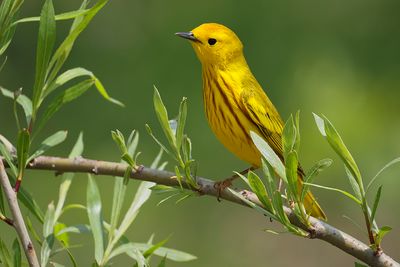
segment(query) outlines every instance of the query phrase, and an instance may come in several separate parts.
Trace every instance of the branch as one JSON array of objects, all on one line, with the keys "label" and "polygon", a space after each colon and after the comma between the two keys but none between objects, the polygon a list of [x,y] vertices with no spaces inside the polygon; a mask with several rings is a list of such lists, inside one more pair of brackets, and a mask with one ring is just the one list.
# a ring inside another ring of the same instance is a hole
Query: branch
[{"label": "branch", "polygon": [[0,160],[0,182],[5,194],[13,217],[13,221],[12,225],[15,229],[21,242],[26,256],[28,260],[30,266],[36,267],[40,267],[33,245],[31,241],[20,210],[19,205],[17,200],[17,196],[11,185],[9,180],[2,160]]},{"label": "branch", "polygon": [[[394,267],[400,267],[400,264],[384,253],[377,255],[369,246],[348,234],[324,222],[310,216],[311,229],[299,222],[297,218],[290,208],[285,207],[285,211],[292,223],[297,226],[310,233],[309,237],[319,239],[327,242],[358,259],[371,266]],[[101,175],[118,176],[123,177],[126,169],[127,165],[119,163],[86,159],[79,157],[74,159],[44,156],[40,156],[30,162],[27,168],[31,169],[46,170],[52,170],[59,174],[65,172],[76,172],[89,173]],[[131,178],[138,180],[156,182],[154,183],[172,186],[179,186],[179,183],[174,173],[170,172],[157,170],[144,167],[137,172],[131,172]],[[200,177],[196,177],[197,181],[201,188],[198,192],[202,195],[218,196],[218,191],[214,185],[214,181]],[[247,206],[243,201],[225,189],[221,194],[221,198],[240,205]],[[246,190],[238,191],[249,200],[257,205],[262,206],[255,194]],[[195,190],[184,182],[181,183],[186,189]]]}]

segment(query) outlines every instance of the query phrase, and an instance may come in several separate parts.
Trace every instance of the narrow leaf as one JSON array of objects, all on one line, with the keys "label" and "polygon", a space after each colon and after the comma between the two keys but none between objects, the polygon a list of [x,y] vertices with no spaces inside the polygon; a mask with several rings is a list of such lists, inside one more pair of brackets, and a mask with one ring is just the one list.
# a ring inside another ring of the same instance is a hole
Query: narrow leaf
[{"label": "narrow leaf", "polygon": [[15,239],[13,243],[12,248],[14,253],[13,262],[14,263],[13,266],[16,267],[20,267],[21,265],[21,249],[19,244],[18,239]]},{"label": "narrow leaf", "polygon": [[257,196],[258,198],[263,204],[267,210],[272,211],[272,205],[271,201],[268,196],[265,186],[261,180],[254,172],[250,171],[248,175],[248,181],[250,186],[252,190]]},{"label": "narrow leaf", "polygon": [[184,97],[181,102],[180,106],[179,111],[176,134],[176,143],[178,151],[180,150],[182,143],[183,137],[187,114],[187,99],[188,98]]},{"label": "narrow leaf", "polygon": [[54,10],[52,0],[47,0],[44,4],[42,9],[40,18],[39,31],[36,54],[36,70],[32,101],[33,103],[33,113],[35,114],[39,104],[41,100],[42,92],[45,81],[47,68],[54,45],[56,36],[56,27]]},{"label": "narrow leaf", "polygon": [[400,161],[400,157],[398,157],[388,163],[374,176],[368,184],[367,187],[366,191],[368,192],[372,185],[381,174],[387,169],[393,165],[399,163]]},{"label": "narrow leaf", "polygon": [[156,87],[154,87],[154,93],[153,97],[154,107],[158,119],[164,133],[169,143],[172,148],[176,148],[176,139],[169,124],[168,114],[164,104],[158,91]]},{"label": "narrow leaf", "polygon": [[0,140],[0,155],[2,155],[6,161],[8,165],[9,165],[11,170],[11,174],[16,178],[18,174],[18,170],[13,161],[13,157],[11,154],[11,153],[3,143],[3,140]]},{"label": "narrow leaf", "polygon": [[259,151],[272,167],[277,174],[281,178],[287,183],[286,175],[285,172],[285,168],[280,158],[279,157],[273,150],[265,140],[254,132],[250,130],[250,134],[253,141]]},{"label": "narrow leaf", "polygon": [[[360,187],[361,191],[363,191],[362,187],[363,187],[361,178],[361,174],[355,161],[348,149],[344,143],[341,137],[335,128],[332,124],[328,119],[324,117],[323,119],[324,123],[324,131],[326,134],[327,141],[342,160],[352,173]],[[316,119],[318,127],[322,127],[320,124],[320,118],[314,114],[314,116]],[[321,134],[322,132],[320,128]]]},{"label": "narrow leaf", "polygon": [[95,256],[96,261],[99,265],[103,257],[104,253],[104,234],[102,224],[102,207],[99,190],[94,179],[93,179],[91,175],[88,175],[87,198],[87,210],[90,224],[94,240]]},{"label": "narrow leaf", "polygon": [[[27,125],[30,121],[32,116],[32,103],[30,99],[26,96],[22,94],[20,94],[16,100],[19,105],[23,108],[25,115]],[[9,98],[14,99],[14,93],[0,86],[0,91],[3,95],[4,96]]]},{"label": "narrow leaf", "polygon": [[[330,159],[323,159],[319,161],[309,170],[304,179],[304,182],[309,183],[313,183],[315,177],[326,168],[327,168],[331,165],[333,161]],[[306,194],[309,190],[309,185],[303,183],[303,186],[301,194],[301,202],[303,202]]]},{"label": "narrow leaf", "polygon": [[49,149],[61,143],[66,140],[67,135],[67,131],[58,131],[44,140],[36,151],[28,158],[28,162],[29,162],[35,158],[43,154]]},{"label": "narrow leaf", "polygon": [[2,239],[0,239],[0,260],[2,264],[6,267],[12,267],[12,259],[9,250],[8,250],[6,245]]},{"label": "narrow leaf", "polygon": [[46,109],[39,124],[38,129],[40,130],[53,115],[64,105],[72,101],[80,96],[84,93],[93,85],[93,81],[90,79],[81,82],[77,84],[72,86],[64,91],[58,95]]},{"label": "narrow leaf", "polygon": [[55,208],[53,203],[50,203],[47,210],[44,221],[43,228],[43,238],[44,236],[43,244],[41,250],[41,266],[46,266],[48,262],[50,255],[52,249],[54,244],[54,236],[53,231],[55,223]]},{"label": "narrow leaf", "polygon": [[361,205],[361,200],[357,199],[355,196],[348,192],[347,191],[336,188],[329,187],[315,184],[307,183],[303,183],[314,187],[315,187],[332,191],[335,191],[341,193],[349,198],[355,202],[359,205]]},{"label": "narrow leaf", "polygon": [[[153,253],[155,255],[163,257],[167,257],[167,259],[178,262],[185,262],[193,260],[195,260],[197,257],[188,253],[169,248],[162,247],[158,247]],[[140,251],[146,251],[152,247],[154,245],[152,245],[145,243],[128,243],[128,247],[132,249],[137,249]],[[130,252],[129,254],[129,249],[128,251],[128,255],[131,256]]]},{"label": "narrow leaf", "polygon": [[300,195],[298,191],[298,173],[297,175],[298,167],[298,162],[297,155],[296,151],[292,150],[287,155],[287,157],[285,161],[286,172],[288,183],[288,188],[293,199],[299,202],[299,197]]},{"label": "narrow leaf", "polygon": [[286,122],[283,129],[282,136],[283,155],[286,160],[287,157],[289,152],[293,150],[295,145],[296,139],[296,131],[292,115],[291,114],[289,118]]},{"label": "narrow leaf", "polygon": [[379,231],[376,236],[376,243],[379,247],[381,243],[384,236],[392,230],[392,228],[388,226],[384,226],[380,228]]},{"label": "narrow leaf", "polygon": [[370,218],[370,222],[373,223],[375,218],[376,213],[378,205],[380,200],[382,188],[382,184],[378,189],[376,194],[372,210]]},{"label": "narrow leaf", "polygon": [[[85,15],[89,10],[87,9],[83,9],[85,10],[79,10],[71,11],[55,15],[55,20],[57,21],[68,20],[76,18],[76,17]],[[26,18],[20,19],[11,24],[11,26],[18,25],[16,24],[30,22],[35,22],[40,21],[40,17],[28,17]]]}]

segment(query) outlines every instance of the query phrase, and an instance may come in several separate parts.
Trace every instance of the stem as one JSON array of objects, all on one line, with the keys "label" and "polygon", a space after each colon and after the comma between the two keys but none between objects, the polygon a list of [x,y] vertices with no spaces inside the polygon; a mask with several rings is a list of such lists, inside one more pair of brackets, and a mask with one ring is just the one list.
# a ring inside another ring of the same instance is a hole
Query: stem
[{"label": "stem", "polygon": [[3,188],[10,209],[13,217],[13,225],[18,235],[20,241],[22,245],[26,256],[31,267],[40,267],[33,245],[31,241],[24,221],[19,206],[17,199],[17,196],[12,187],[10,183],[2,160],[0,160],[0,182]]},{"label": "stem", "polygon": [[[310,238],[314,238],[322,240],[331,244],[343,251],[371,266],[386,267],[400,267],[400,264],[383,252],[379,255],[366,244],[344,232],[324,222],[310,216],[309,221],[312,228],[309,227],[300,222],[292,210],[287,207],[283,207],[291,223],[310,233]],[[86,159],[79,157],[73,159],[56,157],[40,156],[28,164],[27,169],[35,169],[56,171],[56,173],[71,172],[82,172],[103,175],[124,177],[124,175],[127,165],[119,163]],[[175,178],[175,173],[142,167],[138,172],[133,171],[130,176],[131,178],[144,181],[149,181],[170,186],[179,186],[179,181]],[[207,195],[221,198],[240,205],[247,206],[242,200],[238,198],[227,190],[220,192],[215,186],[215,182],[205,178],[197,177],[197,181],[201,189],[195,189],[183,181],[182,186],[190,190],[199,192],[203,195]],[[243,190],[239,192],[249,200],[258,205],[262,206],[256,195],[247,191]]]},{"label": "stem", "polygon": [[376,244],[376,242],[374,234],[373,234],[371,225],[369,212],[368,210],[368,206],[364,197],[363,206],[363,212],[366,224],[369,240],[369,241],[371,245]]}]

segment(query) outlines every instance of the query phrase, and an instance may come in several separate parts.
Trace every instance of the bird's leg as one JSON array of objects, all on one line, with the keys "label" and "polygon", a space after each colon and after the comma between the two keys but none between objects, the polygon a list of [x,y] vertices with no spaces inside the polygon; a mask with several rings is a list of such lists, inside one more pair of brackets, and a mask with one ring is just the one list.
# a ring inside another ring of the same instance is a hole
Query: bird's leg
[{"label": "bird's leg", "polygon": [[[220,198],[223,190],[224,191],[227,187],[231,186],[233,181],[239,177],[239,175],[238,174],[234,174],[234,175],[221,181],[218,181],[214,183],[214,188],[218,190],[218,194],[217,199],[219,201],[221,201]],[[255,169],[256,168],[252,166],[252,167],[246,169],[240,172],[238,172],[242,175],[247,175],[248,172]]]}]

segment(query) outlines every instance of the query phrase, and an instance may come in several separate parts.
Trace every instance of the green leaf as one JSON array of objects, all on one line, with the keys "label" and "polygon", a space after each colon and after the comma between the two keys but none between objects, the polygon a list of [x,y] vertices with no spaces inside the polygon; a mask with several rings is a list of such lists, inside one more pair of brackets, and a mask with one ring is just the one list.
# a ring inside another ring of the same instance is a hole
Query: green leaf
[{"label": "green leaf", "polygon": [[359,185],[356,179],[353,175],[353,174],[348,168],[345,164],[344,166],[345,168],[345,172],[349,180],[349,182],[351,186],[356,197],[361,200],[363,198],[361,193]]},{"label": "green leaf", "polygon": [[114,131],[112,131],[112,137],[115,142],[121,151],[122,154],[121,159],[127,163],[130,167],[134,168],[136,165],[135,161],[129,153],[128,149],[125,143],[125,139],[122,133],[118,130]]},{"label": "green leaf", "polygon": [[400,161],[400,157],[398,157],[388,163],[374,176],[368,184],[367,187],[366,191],[368,192],[372,185],[381,174],[387,169],[393,165],[399,163]]},{"label": "green leaf", "polygon": [[155,184],[157,185],[155,185],[149,188],[154,192],[154,193],[159,194],[172,192],[181,191],[180,189],[175,187],[163,185]]},{"label": "green leaf", "polygon": [[297,201],[298,202],[300,201],[298,189],[298,172],[297,174],[298,166],[298,160],[296,151],[292,150],[287,155],[287,157],[285,161],[285,165],[286,169],[285,170],[287,177],[288,183],[288,187],[290,194],[293,198],[293,200]]},{"label": "green leaf", "polygon": [[56,236],[59,236],[68,233],[74,233],[78,234],[89,233],[91,232],[89,225],[81,224],[77,224],[79,225],[75,225],[67,227],[62,229],[57,232],[56,231]]},{"label": "green leaf", "polygon": [[139,141],[139,132],[133,130],[130,135],[127,142],[127,152],[132,158],[136,155],[135,154]]},{"label": "green leaf", "polygon": [[178,151],[180,150],[182,143],[184,133],[184,129],[186,121],[187,113],[187,99],[188,98],[184,97],[181,102],[180,106],[179,111],[176,134],[176,144]]},{"label": "green leaf", "polygon": [[287,121],[284,126],[282,134],[282,139],[283,153],[284,159],[286,159],[288,155],[291,151],[295,149],[296,137],[296,131],[292,115],[291,114],[289,118]]},{"label": "green leaf", "polygon": [[69,237],[68,233],[67,232],[61,233],[63,234],[58,234],[60,231],[68,227],[67,226],[67,225],[63,223],[56,223],[54,227],[54,234],[58,241],[65,246],[68,247],[70,246]]},{"label": "green leaf", "polygon": [[18,179],[22,179],[25,169],[27,162],[30,144],[30,135],[27,129],[21,129],[18,134],[17,149],[18,169]]},{"label": "green leaf", "polygon": [[58,131],[44,140],[36,151],[28,158],[28,162],[29,162],[35,158],[43,154],[49,149],[65,141],[65,140],[67,136],[67,131]]},{"label": "green leaf", "polygon": [[148,124],[145,124],[146,131],[148,132],[148,133],[153,139],[160,147],[162,149],[171,157],[175,159],[177,162],[178,160],[175,155],[168,150],[154,135],[152,131],[152,130]]},{"label": "green leaf", "polygon": [[169,143],[172,148],[177,149],[176,140],[175,136],[171,128],[169,123],[168,114],[164,104],[158,91],[156,87],[154,85],[154,93],[153,97],[154,107],[158,119],[164,133]]},{"label": "green leaf", "polygon": [[182,150],[185,163],[186,162],[190,161],[192,158],[192,144],[190,138],[189,138],[186,136],[184,136],[183,139],[183,143]]},{"label": "green leaf", "polygon": [[[63,13],[56,15],[55,16],[55,20],[58,21],[74,19],[74,18],[85,15],[90,10],[86,9],[82,9],[84,10],[77,10]],[[11,26],[13,26],[21,23],[34,22],[40,21],[40,17],[29,17],[25,18],[18,20],[11,24]]]},{"label": "green leaf", "polygon": [[[307,173],[304,179],[304,182],[309,183],[313,183],[315,177],[326,168],[327,168],[331,165],[333,161],[330,159],[323,159],[314,164],[314,165]],[[309,185],[303,183],[303,186],[301,194],[301,199],[300,197],[301,202],[303,202],[307,192],[309,191]]]},{"label": "green leaf", "polygon": [[272,211],[272,205],[271,201],[268,196],[265,186],[261,180],[254,172],[250,171],[248,174],[248,180],[251,190],[256,194],[258,198],[263,204],[267,210]]},{"label": "green leaf", "polygon": [[16,267],[20,267],[21,265],[21,249],[19,244],[18,239],[15,239],[13,243],[12,247],[14,254],[13,261],[13,266]]},{"label": "green leaf", "polygon": [[104,233],[102,225],[102,207],[99,190],[94,179],[93,179],[91,175],[88,175],[87,198],[87,210],[90,224],[94,240],[95,256],[96,261],[99,265],[103,257],[104,253]]},{"label": "green leaf", "polygon": [[98,91],[103,97],[104,98],[110,102],[120,106],[123,107],[124,107],[124,104],[121,102],[111,97],[110,97],[105,88],[98,78],[97,77],[93,77],[95,86]]},{"label": "green leaf", "polygon": [[12,267],[12,261],[11,256],[9,250],[8,250],[6,245],[2,239],[0,239],[0,260],[4,267]]},{"label": "green leaf", "polygon": [[350,193],[344,190],[343,190],[336,188],[329,187],[315,184],[307,183],[303,183],[314,187],[315,187],[328,190],[337,192],[341,193],[349,198],[355,202],[359,205],[363,204],[362,203],[361,200],[357,199],[357,197],[356,197]]},{"label": "green leaf", "polygon": [[[321,118],[314,114],[315,119],[318,126],[322,134],[326,136],[328,142],[336,153],[339,155],[345,164],[349,169],[354,177],[355,177],[358,184],[362,193],[363,191],[363,186],[362,181],[361,174],[355,161],[351,154],[347,148],[339,134],[335,128],[330,121],[326,118],[321,119]],[[324,122],[322,127],[321,120]]]},{"label": "green leaf", "polygon": [[[68,192],[74,176],[74,173],[64,173],[62,176],[62,180],[59,189],[59,195],[57,205],[55,211],[55,216],[56,220],[58,220],[62,213],[67,194]],[[69,158],[74,158],[81,155],[83,151],[83,136],[82,132],[81,132],[78,137],[76,142],[71,151],[69,155]]]},{"label": "green leaf", "polygon": [[381,243],[384,236],[392,230],[392,228],[388,226],[384,226],[382,227],[381,227],[376,235],[376,243],[379,247]]},{"label": "green leaf", "polygon": [[157,169],[158,168],[163,154],[163,150],[161,148],[159,152],[153,161],[150,166],[150,168],[155,169]]},{"label": "green leaf", "polygon": [[370,218],[370,222],[373,223],[375,218],[376,213],[378,205],[380,200],[382,188],[382,184],[378,189],[376,194],[372,210]]},{"label": "green leaf", "polygon": [[327,135],[325,129],[325,124],[324,119],[323,119],[317,115],[318,114],[313,113],[314,118],[318,129],[320,132],[322,136],[326,137]]},{"label": "green leaf", "polygon": [[[197,259],[197,257],[191,254],[173,249],[170,248],[160,247],[153,252],[153,254],[158,256],[165,257],[170,260],[178,262],[185,262]],[[126,244],[129,249],[127,249],[128,255],[131,256],[130,250],[131,252],[134,248],[140,251],[146,251],[152,247],[153,247],[153,245],[145,243],[132,243],[134,242]]]},{"label": "green leaf", "polygon": [[0,155],[2,155],[6,161],[7,163],[10,167],[12,175],[16,178],[18,174],[18,170],[14,163],[13,162],[13,157],[10,152],[3,143],[3,140],[0,140]]},{"label": "green leaf", "polygon": [[144,251],[143,255],[146,259],[147,258],[151,255],[158,249],[165,245],[169,239],[169,237],[159,242],[151,247],[145,251]]},{"label": "green leaf", "polygon": [[43,238],[44,236],[43,244],[41,250],[41,266],[46,266],[48,262],[50,255],[52,249],[54,244],[54,234],[53,234],[55,222],[55,208],[53,202],[51,202],[48,206],[48,208],[45,217],[43,227]]},{"label": "green leaf", "polygon": [[250,207],[257,211],[258,212],[273,219],[277,221],[279,221],[279,219],[276,215],[265,209],[250,201],[240,193],[238,192],[237,192],[229,187],[228,186],[227,190]]},{"label": "green leaf", "polygon": [[[75,41],[80,34],[88,25],[93,18],[97,13],[109,0],[100,0],[88,10],[85,16],[80,16],[76,17],[71,27],[70,33],[68,35],[57,49],[51,59],[47,70],[49,74],[49,81],[53,81],[59,71],[68,57],[71,50]],[[88,1],[84,1],[81,6],[79,10],[84,10]]]},{"label": "green leaf", "polygon": [[[37,203],[29,192],[25,190],[23,186],[21,186],[17,195],[18,200],[37,218],[39,222],[43,223],[44,221],[44,216],[43,211],[42,211]],[[11,178],[11,182],[15,183],[15,179]]]},{"label": "green leaf", "polygon": [[41,247],[43,243],[41,238],[35,229],[29,216],[26,216],[25,219],[27,228],[30,234],[36,241]]},{"label": "green leaf", "polygon": [[[28,125],[31,119],[32,115],[32,103],[30,99],[26,96],[22,94],[20,94],[16,100],[19,105],[23,108],[25,115],[27,125]],[[0,91],[3,95],[4,96],[9,98],[14,99],[14,93],[0,86]]]},{"label": "green leaf", "polygon": [[83,133],[81,132],[80,132],[76,142],[73,147],[69,155],[69,158],[74,158],[82,155],[84,147],[83,137]]},{"label": "green leaf", "polygon": [[261,159],[262,163],[262,169],[264,174],[266,178],[266,187],[268,194],[272,199],[273,193],[273,192],[277,190],[277,186],[275,182],[275,180],[273,176],[275,175],[274,171],[270,164],[263,158]]},{"label": "green leaf", "polygon": [[15,32],[16,27],[11,24],[16,18],[19,12],[18,12],[24,0],[14,0],[16,1],[8,0],[2,0],[0,8],[0,37],[1,35],[0,42],[0,56],[4,53],[11,42],[12,39]]},{"label": "green leaf", "polygon": [[64,105],[74,100],[79,97],[84,93],[94,84],[93,80],[89,79],[88,79],[72,86],[59,94],[49,105],[46,109],[38,126],[38,130],[42,129],[42,128],[51,117]]},{"label": "green leaf", "polygon": [[284,210],[283,205],[282,197],[281,193],[277,190],[275,192],[274,190],[272,197],[272,201],[274,208],[276,212],[277,217],[278,217],[280,222],[285,226],[291,225],[291,224]]},{"label": "green leaf", "polygon": [[128,167],[126,172],[125,173],[124,178],[119,177],[115,177],[114,188],[113,199],[111,216],[110,220],[109,239],[109,244],[114,237],[115,231],[117,227],[125,197],[125,193],[127,188],[127,184],[123,181],[126,179],[129,179],[130,174],[133,168],[129,167]]},{"label": "green leaf", "polygon": [[142,206],[149,198],[151,194],[151,190],[149,188],[153,186],[155,184],[151,182],[141,182],[138,188],[134,198],[120,225],[117,231],[114,239],[114,243],[116,242],[122,237],[133,222],[139,212],[139,211]]},{"label": "green leaf", "polygon": [[262,155],[268,162],[272,167],[279,177],[285,181],[285,183],[289,183],[288,182],[286,178],[285,167],[282,162],[278,155],[277,155],[265,140],[254,132],[250,130],[251,139],[252,137],[253,142]]},{"label": "green leaf", "polygon": [[38,108],[41,100],[43,87],[45,82],[46,77],[46,73],[50,58],[54,45],[56,37],[56,27],[54,9],[53,5],[52,0],[47,0],[44,4],[41,12],[39,28],[39,32],[36,53],[36,70],[32,101],[33,103],[33,117],[35,117]]}]

